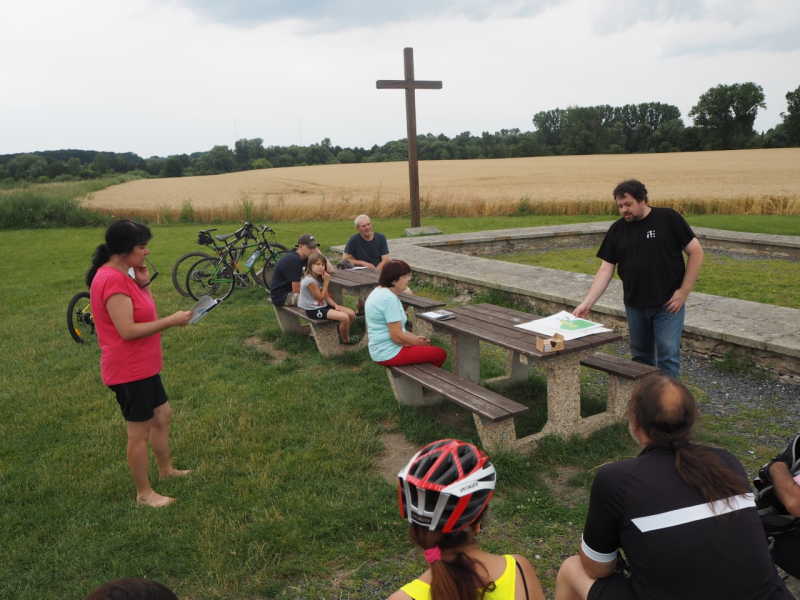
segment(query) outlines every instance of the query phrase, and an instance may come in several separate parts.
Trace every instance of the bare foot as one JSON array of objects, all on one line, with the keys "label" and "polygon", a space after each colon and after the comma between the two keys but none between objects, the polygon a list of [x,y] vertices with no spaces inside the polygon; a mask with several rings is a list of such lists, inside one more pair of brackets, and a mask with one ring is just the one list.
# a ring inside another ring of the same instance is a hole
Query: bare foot
[{"label": "bare foot", "polygon": [[137,504],[142,506],[159,507],[164,507],[173,502],[175,498],[163,496],[153,491],[151,493],[144,497],[137,496]]},{"label": "bare foot", "polygon": [[168,480],[174,478],[182,477],[187,475],[191,473],[191,470],[178,470],[174,469],[169,473],[159,477],[159,481]]}]

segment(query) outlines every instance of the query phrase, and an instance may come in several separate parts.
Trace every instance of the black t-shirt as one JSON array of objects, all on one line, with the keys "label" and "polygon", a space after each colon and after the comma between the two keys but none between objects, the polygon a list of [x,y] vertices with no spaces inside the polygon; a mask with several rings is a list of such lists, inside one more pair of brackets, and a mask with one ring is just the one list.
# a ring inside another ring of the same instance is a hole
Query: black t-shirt
[{"label": "black t-shirt", "polygon": [[278,262],[275,267],[270,288],[271,301],[278,306],[283,306],[287,297],[292,291],[292,283],[301,281],[303,269],[307,262],[298,255],[296,250],[292,250],[284,255]]},{"label": "black t-shirt", "polygon": [[617,265],[618,274],[623,283],[624,303],[629,306],[641,308],[662,306],[682,284],[685,272],[685,265],[682,251],[695,236],[687,222],[674,210],[666,208],[652,208],[646,218],[630,223],[621,218],[610,227],[597,254],[603,260]]},{"label": "black t-shirt", "polygon": [[382,256],[389,254],[388,244],[385,235],[378,233],[374,233],[373,239],[369,241],[364,240],[360,234],[355,234],[348,239],[344,252],[352,256],[357,260],[369,262],[375,266],[379,265],[382,260]]},{"label": "black t-shirt", "polygon": [[[675,456],[673,450],[647,447],[637,458],[608,464],[599,469],[592,486],[589,510],[583,536],[582,548],[589,558],[602,562],[611,562],[621,546],[630,565],[632,587],[638,599],[658,598],[663,600],[754,599],[789,600],[791,596],[778,576],[769,554],[765,535],[751,493],[735,497],[733,511],[722,502],[716,503],[717,517],[709,508],[698,491],[685,484],[674,467]],[[726,466],[747,481],[746,473],[737,459],[723,449],[709,449],[722,459]]]}]

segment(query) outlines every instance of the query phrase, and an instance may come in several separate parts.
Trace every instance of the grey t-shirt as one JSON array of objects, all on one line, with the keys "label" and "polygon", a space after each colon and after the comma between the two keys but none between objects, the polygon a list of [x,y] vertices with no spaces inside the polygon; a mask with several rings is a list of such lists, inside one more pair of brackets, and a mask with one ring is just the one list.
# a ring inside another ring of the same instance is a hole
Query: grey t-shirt
[{"label": "grey t-shirt", "polygon": [[327,306],[327,303],[317,304],[317,301],[309,288],[310,285],[316,285],[321,291],[322,287],[313,277],[307,275],[301,280],[300,289],[300,293],[297,304],[299,308],[306,310],[313,310],[322,306]]}]

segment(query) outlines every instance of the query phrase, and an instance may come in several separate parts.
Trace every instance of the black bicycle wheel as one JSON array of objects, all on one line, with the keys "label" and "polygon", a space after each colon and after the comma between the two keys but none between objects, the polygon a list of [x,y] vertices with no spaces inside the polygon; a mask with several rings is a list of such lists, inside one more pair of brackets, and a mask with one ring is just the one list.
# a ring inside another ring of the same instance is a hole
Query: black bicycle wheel
[{"label": "black bicycle wheel", "polygon": [[93,319],[91,314],[90,299],[90,293],[85,291],[77,293],[73,296],[69,303],[67,311],[67,324],[70,335],[77,343],[85,343],[85,339],[91,339],[95,334],[95,328]]},{"label": "black bicycle wheel", "polygon": [[233,274],[230,268],[218,258],[204,258],[195,263],[188,271],[186,281],[186,288],[189,294],[193,299],[198,300],[203,296],[207,295],[219,300],[223,300],[229,297],[235,287]]},{"label": "black bicycle wheel", "polygon": [[[262,276],[264,269],[268,265],[270,257],[269,254],[263,254],[253,267],[251,274],[257,285],[262,286],[267,286],[271,283],[271,271],[267,270],[270,276],[266,283]],[[281,244],[275,243],[270,243],[271,251],[277,255],[281,255],[290,250]]]},{"label": "black bicycle wheel", "polygon": [[181,256],[175,263],[172,269],[172,281],[175,288],[182,296],[189,297],[190,295],[185,288],[186,276],[190,267],[201,258],[213,258],[210,254],[200,251],[194,251]]},{"label": "black bicycle wheel", "polygon": [[[271,286],[274,269],[277,263],[289,250],[285,249],[284,250],[277,252],[274,258],[270,257],[265,262],[260,273],[260,279],[264,282],[264,286],[268,295],[271,293]],[[281,248],[284,248],[282,245]]]}]

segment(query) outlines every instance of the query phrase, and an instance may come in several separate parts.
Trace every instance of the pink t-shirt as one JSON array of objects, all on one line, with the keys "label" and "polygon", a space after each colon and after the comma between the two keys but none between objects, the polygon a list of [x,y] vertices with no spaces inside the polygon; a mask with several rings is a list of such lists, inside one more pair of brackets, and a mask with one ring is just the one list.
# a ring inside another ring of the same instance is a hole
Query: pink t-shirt
[{"label": "pink t-shirt", "polygon": [[158,319],[154,300],[146,290],[140,289],[135,281],[129,276],[112,267],[101,267],[97,272],[90,288],[91,306],[101,352],[101,375],[103,382],[106,386],[141,380],[158,374],[162,369],[161,333],[134,340],[123,340],[113,323],[106,307],[108,298],[116,294],[123,294],[132,300],[134,322],[139,323],[151,322]]}]

